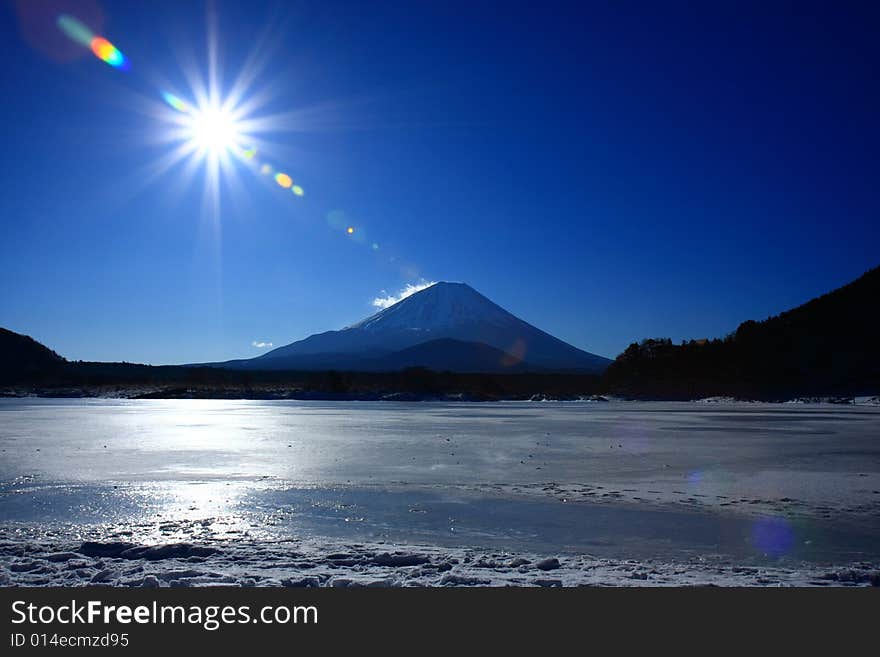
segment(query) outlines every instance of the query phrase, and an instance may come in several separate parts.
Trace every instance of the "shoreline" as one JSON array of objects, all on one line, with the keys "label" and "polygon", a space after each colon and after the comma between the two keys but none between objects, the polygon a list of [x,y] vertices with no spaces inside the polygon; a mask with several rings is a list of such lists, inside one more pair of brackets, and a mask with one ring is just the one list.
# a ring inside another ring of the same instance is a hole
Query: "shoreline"
[{"label": "shoreline", "polygon": [[880,406],[880,395],[857,395],[853,396],[827,395],[794,396],[775,399],[742,398],[727,396],[714,396],[686,399],[655,397],[639,398],[609,394],[553,395],[539,393],[528,395],[499,396],[464,393],[364,392],[356,393],[340,393],[279,388],[275,389],[259,389],[235,387],[223,388],[125,386],[98,386],[94,387],[33,388],[12,388],[0,389],[0,399],[96,399],[119,400],[180,400],[185,399],[208,400],[293,401],[358,401],[479,403],[490,402],[560,402],[591,403],[618,402],[647,402],[725,404],[822,404],[844,406]]}]

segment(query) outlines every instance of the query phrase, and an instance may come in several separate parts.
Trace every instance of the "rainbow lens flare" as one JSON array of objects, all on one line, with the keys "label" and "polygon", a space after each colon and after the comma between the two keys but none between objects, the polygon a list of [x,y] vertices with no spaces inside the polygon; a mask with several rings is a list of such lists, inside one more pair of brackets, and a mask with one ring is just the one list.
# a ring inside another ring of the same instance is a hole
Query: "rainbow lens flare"
[{"label": "rainbow lens flare", "polygon": [[292,179],[287,174],[278,172],[274,177],[277,184],[283,188],[287,188],[291,187],[292,183]]},{"label": "rainbow lens flare", "polygon": [[128,61],[122,53],[111,43],[107,39],[97,36],[92,39],[90,46],[92,51],[99,59],[112,66],[126,71],[129,67]]},{"label": "rainbow lens flare", "polygon": [[161,94],[163,99],[169,106],[178,111],[184,113],[191,113],[191,107],[184,101],[175,95],[169,92],[162,91]]},{"label": "rainbow lens flare", "polygon": [[293,185],[291,189],[293,193],[297,196],[304,196],[304,191],[302,187],[298,185]]},{"label": "rainbow lens flare", "polygon": [[129,61],[115,46],[106,39],[95,34],[84,24],[70,15],[62,14],[57,18],[57,24],[60,30],[73,41],[89,48],[99,59],[116,68],[126,71],[129,67]]}]

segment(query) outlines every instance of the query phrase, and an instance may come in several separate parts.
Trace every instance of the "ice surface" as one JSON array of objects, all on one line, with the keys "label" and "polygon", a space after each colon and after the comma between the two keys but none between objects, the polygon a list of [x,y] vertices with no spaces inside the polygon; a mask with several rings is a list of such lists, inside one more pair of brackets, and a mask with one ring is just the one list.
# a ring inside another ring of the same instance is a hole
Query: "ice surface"
[{"label": "ice surface", "polygon": [[[273,584],[321,575],[320,585],[373,583],[452,585],[475,582],[540,584],[539,579],[564,583],[672,584],[677,583],[869,583],[880,557],[880,409],[866,406],[602,403],[399,404],[384,402],[327,402],[60,400],[0,400],[0,582],[25,584],[102,582],[131,583],[123,573],[137,566],[140,580],[202,584],[213,580],[207,575],[169,579],[167,567],[205,559],[219,581]],[[185,543],[219,550],[213,555],[158,550],[175,557],[126,559],[106,573],[108,558],[78,553],[84,539],[154,546]],[[543,571],[533,564],[558,557],[561,568]],[[404,559],[365,557],[404,551]],[[426,562],[407,561],[412,554],[429,556]],[[357,556],[332,559],[333,551]],[[291,559],[288,548],[307,555]]]}]

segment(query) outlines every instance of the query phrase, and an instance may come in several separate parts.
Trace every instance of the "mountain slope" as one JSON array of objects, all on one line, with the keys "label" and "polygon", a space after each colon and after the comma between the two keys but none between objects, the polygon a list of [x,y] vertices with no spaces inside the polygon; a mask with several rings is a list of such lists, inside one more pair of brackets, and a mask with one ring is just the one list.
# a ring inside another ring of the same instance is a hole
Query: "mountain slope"
[{"label": "mountain slope", "polygon": [[422,367],[437,371],[470,372],[490,373],[532,371],[540,369],[518,359],[513,355],[482,343],[468,342],[447,338],[440,338],[409,347],[381,358],[363,363],[367,371],[396,371],[413,367]]},{"label": "mountain slope", "polygon": [[0,382],[16,381],[55,372],[61,369],[66,364],[66,360],[50,349],[28,336],[16,333],[4,328],[0,328]]},{"label": "mountain slope", "polygon": [[[446,340],[483,345],[497,351],[498,363],[483,363],[493,371],[525,363],[536,369],[600,372],[608,365],[609,360],[576,348],[519,319],[465,284],[442,282],[416,293],[362,321],[341,330],[321,333],[279,348],[254,359],[224,365],[232,367],[254,369],[293,369],[346,368],[341,363],[348,354],[351,369],[364,367],[363,361],[378,360],[417,345],[437,340]],[[457,346],[456,366],[448,365],[443,369],[474,371],[475,364],[461,361],[462,347]],[[442,345],[435,345],[431,355],[439,368],[443,365],[441,355]],[[487,357],[489,350],[480,349],[481,358]]]},{"label": "mountain slope", "polygon": [[606,371],[606,380],[614,391],[641,396],[683,398],[723,394],[773,398],[817,394],[874,394],[880,391],[880,302],[880,270],[878,266],[851,283],[790,310],[760,322],[750,320],[741,324],[734,333],[721,340],[695,342],[673,345],[670,340],[646,340],[631,345]]}]

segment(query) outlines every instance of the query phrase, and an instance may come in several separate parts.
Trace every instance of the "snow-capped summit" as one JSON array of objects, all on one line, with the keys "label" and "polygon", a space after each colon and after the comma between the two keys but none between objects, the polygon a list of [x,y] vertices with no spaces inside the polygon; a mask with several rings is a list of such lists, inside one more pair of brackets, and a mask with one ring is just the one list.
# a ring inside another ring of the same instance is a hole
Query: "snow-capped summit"
[{"label": "snow-capped summit", "polygon": [[[276,349],[257,358],[237,363],[236,367],[284,369],[322,369],[383,370],[426,364],[435,369],[444,367],[444,354],[448,353],[448,369],[460,371],[503,371],[507,369],[574,370],[599,372],[611,361],[576,348],[519,319],[464,283],[441,282],[428,287],[365,319],[341,330],[321,333]],[[472,354],[480,354],[479,358],[470,365],[468,360]],[[490,367],[496,354],[498,367]]]},{"label": "snow-capped summit", "polygon": [[512,315],[482,295],[465,283],[438,282],[347,328],[354,329],[358,328],[372,332],[399,329],[430,331],[438,331],[466,323],[480,322],[500,325],[512,318]]}]

